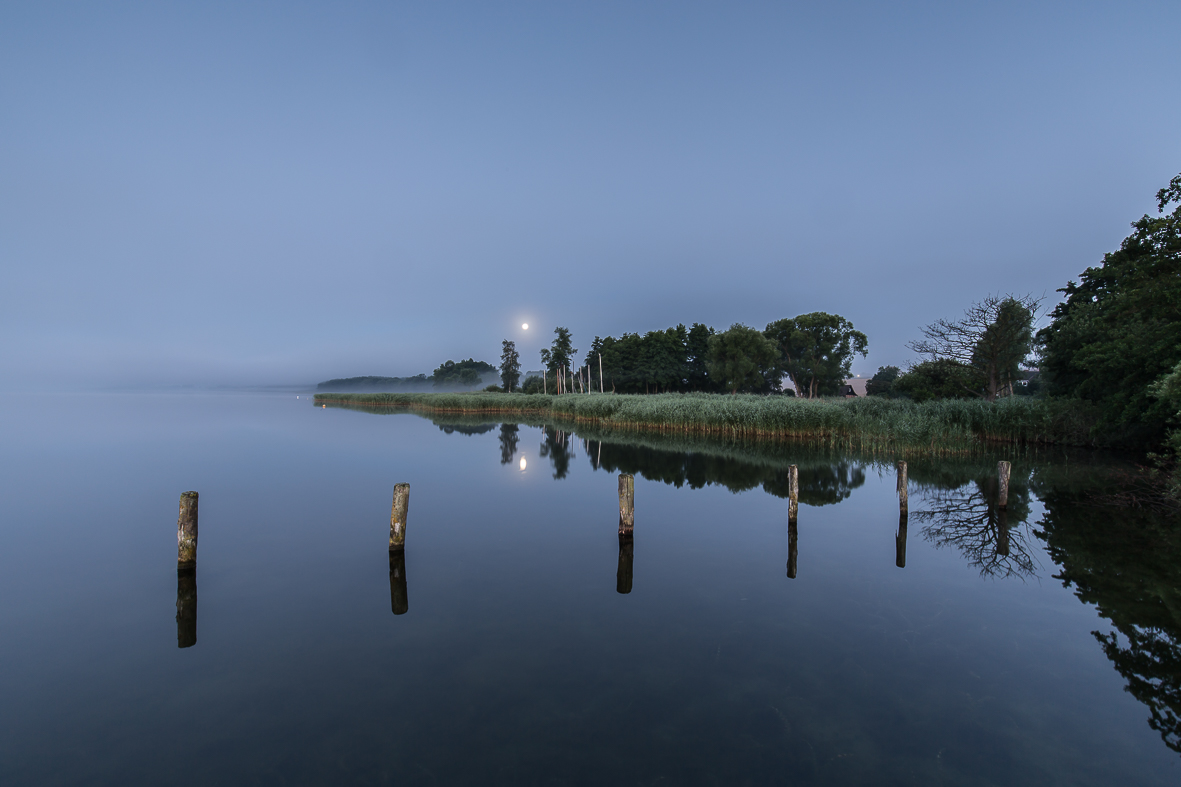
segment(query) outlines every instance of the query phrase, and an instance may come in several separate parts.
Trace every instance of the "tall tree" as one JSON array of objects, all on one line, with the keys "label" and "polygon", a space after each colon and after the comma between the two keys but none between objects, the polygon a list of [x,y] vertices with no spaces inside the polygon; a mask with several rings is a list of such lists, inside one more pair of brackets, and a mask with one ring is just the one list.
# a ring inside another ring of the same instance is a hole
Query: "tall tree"
[{"label": "tall tree", "polygon": [[909,343],[909,348],[932,361],[952,361],[970,369],[972,383],[964,388],[991,401],[1011,394],[1014,382],[1019,378],[1020,367],[1032,350],[1034,316],[1041,303],[1041,298],[991,295],[980,302],[970,305],[961,321],[941,319],[921,329],[926,339]]},{"label": "tall tree", "polygon": [[518,386],[520,378],[520,368],[519,355],[515,347],[515,342],[505,339],[502,343],[503,352],[501,357],[500,370],[501,384],[505,391],[510,393]]},{"label": "tall tree", "polygon": [[686,336],[687,374],[686,373],[688,390],[701,391],[707,391],[714,390],[713,382],[709,376],[706,363],[707,359],[709,338],[714,334],[714,330],[701,323],[693,323]]},{"label": "tall tree", "polygon": [[1163,437],[1165,422],[1171,414],[1150,392],[1150,385],[1169,373],[1181,359],[1181,174],[1157,193],[1158,216],[1145,215],[1133,224],[1133,231],[1116,251],[1106,254],[1101,265],[1084,270],[1077,284],[1071,280],[1062,291],[1067,298],[1051,312],[1052,323],[1038,334],[1042,347],[1041,367],[1050,394],[1079,397],[1099,404],[1106,427],[1130,442],[1157,442]]},{"label": "tall tree", "polygon": [[758,391],[766,389],[773,381],[767,378],[778,374],[776,346],[755,329],[739,324],[733,324],[729,330],[714,335],[709,339],[707,365],[711,377],[721,383],[732,394],[742,391]]},{"label": "tall tree", "polygon": [[562,327],[557,327],[553,330],[556,335],[548,350],[541,350],[541,360],[548,370],[555,373],[558,393],[566,392],[567,385],[564,372],[569,369],[577,351],[570,341],[570,332]]},{"label": "tall tree", "polygon": [[764,333],[777,346],[781,367],[789,376],[799,395],[813,398],[819,395],[836,393],[840,384],[851,374],[851,365],[854,354],[867,355],[868,340],[864,333],[855,330],[851,322],[841,316],[820,312],[815,312],[770,323]]}]

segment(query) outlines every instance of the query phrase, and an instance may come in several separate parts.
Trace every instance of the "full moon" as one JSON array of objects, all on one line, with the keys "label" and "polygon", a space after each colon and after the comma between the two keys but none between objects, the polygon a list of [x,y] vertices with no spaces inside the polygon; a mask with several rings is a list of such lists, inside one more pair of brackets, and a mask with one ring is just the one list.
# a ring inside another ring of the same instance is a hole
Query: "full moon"
[{"label": "full moon", "polygon": [[528,323],[523,323],[521,327],[522,327],[523,330],[528,330],[529,326]]}]

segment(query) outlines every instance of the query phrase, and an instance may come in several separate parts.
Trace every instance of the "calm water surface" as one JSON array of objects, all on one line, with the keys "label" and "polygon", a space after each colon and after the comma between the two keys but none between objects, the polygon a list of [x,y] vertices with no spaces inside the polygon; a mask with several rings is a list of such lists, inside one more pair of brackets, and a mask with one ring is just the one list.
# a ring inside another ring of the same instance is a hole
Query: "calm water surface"
[{"label": "calm water surface", "polygon": [[[305,395],[194,395],[4,396],[0,421],[0,784],[711,784],[1170,785],[1181,783],[1181,669],[1178,523],[1137,510],[1097,508],[1080,490],[1113,469],[1091,457],[1017,455],[1007,520],[995,508],[994,456],[965,462],[911,460],[910,521],[901,535],[891,463],[795,448],[618,437],[530,424],[435,423],[414,415],[313,408]],[[200,492],[200,542],[195,587],[177,586],[175,529],[179,494]],[[391,577],[387,540],[392,487],[412,483],[403,586]],[[617,473],[636,473],[634,557],[619,554]],[[786,464],[799,464],[802,490],[794,578],[787,577]]]}]

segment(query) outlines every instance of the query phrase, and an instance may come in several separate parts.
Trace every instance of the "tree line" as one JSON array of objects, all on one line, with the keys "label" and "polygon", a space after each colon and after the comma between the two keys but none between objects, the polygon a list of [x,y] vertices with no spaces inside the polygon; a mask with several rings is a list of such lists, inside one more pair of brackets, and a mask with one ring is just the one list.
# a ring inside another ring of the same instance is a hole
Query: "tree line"
[{"label": "tree line", "polygon": [[[1066,297],[1049,312],[1050,323],[1035,333],[1032,326],[1042,299],[1030,297],[992,296],[972,306],[961,320],[941,320],[923,329],[924,338],[909,345],[924,359],[903,372],[896,367],[881,367],[866,387],[869,394],[925,399],[974,396],[992,400],[1017,392],[1075,400],[1094,409],[1100,421],[1093,435],[1097,441],[1115,445],[1164,448],[1181,456],[1181,173],[1156,193],[1157,215],[1146,214],[1132,224],[1132,231],[1115,251],[1106,254],[1098,266],[1089,267],[1058,291]],[[1174,492],[1181,495],[1181,475],[1173,478]]]},{"label": "tree line", "polygon": [[500,371],[503,390],[530,393],[614,392],[623,393],[711,392],[716,393],[794,393],[791,389],[781,390],[784,377],[789,378],[801,396],[812,397],[837,394],[850,370],[854,355],[867,355],[868,338],[842,316],[816,312],[771,322],[763,332],[738,323],[721,332],[702,323],[682,324],[663,330],[595,338],[580,362],[569,329],[558,326],[551,346],[540,351],[544,375],[527,379],[521,387],[519,357],[513,342],[504,340]]}]

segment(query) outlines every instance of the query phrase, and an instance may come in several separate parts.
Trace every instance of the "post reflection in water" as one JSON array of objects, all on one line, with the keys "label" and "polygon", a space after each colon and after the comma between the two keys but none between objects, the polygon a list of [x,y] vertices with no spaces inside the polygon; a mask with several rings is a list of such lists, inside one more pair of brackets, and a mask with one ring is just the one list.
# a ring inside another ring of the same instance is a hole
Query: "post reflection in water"
[{"label": "post reflection in water", "polygon": [[399,550],[389,552],[389,571],[392,611],[394,615],[405,614],[408,610],[408,598],[404,551]]},{"label": "post reflection in water", "polygon": [[196,569],[191,567],[179,568],[177,574],[178,578],[177,599],[176,605],[177,639],[178,648],[187,648],[195,645],[197,640],[197,602]]},{"label": "post reflection in water", "polygon": [[797,577],[798,529],[797,521],[789,520],[788,527],[788,550],[787,577],[793,579]]},{"label": "post reflection in water", "polygon": [[924,523],[923,536],[938,547],[953,546],[983,575],[992,577],[1031,576],[1035,573],[1037,562],[1029,543],[1028,528],[1023,528],[1030,513],[1030,495],[1027,479],[1014,476],[1007,492],[1007,509],[999,506],[999,490],[996,476],[990,474],[953,489],[932,489],[924,495],[924,510],[915,514]]},{"label": "post reflection in water", "polygon": [[905,568],[906,564],[906,549],[908,518],[908,513],[904,511],[900,514],[898,529],[896,535],[896,566],[899,568]]},{"label": "post reflection in water", "polygon": [[619,535],[619,556],[617,572],[617,594],[628,594],[632,591],[633,575],[634,539],[631,535]]}]

